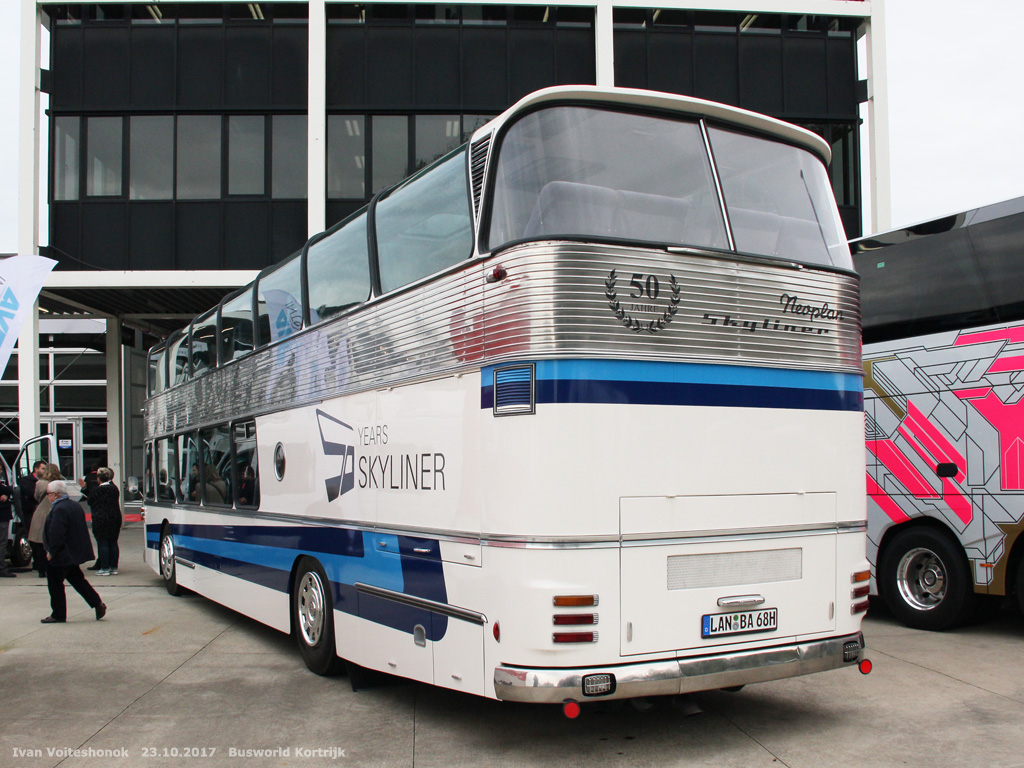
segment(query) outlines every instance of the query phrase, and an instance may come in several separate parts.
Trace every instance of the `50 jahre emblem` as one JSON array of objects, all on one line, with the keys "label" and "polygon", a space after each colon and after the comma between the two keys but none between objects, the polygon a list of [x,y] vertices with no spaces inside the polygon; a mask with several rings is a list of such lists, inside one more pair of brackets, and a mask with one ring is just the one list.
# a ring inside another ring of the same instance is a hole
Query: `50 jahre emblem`
[{"label": "50 jahre emblem", "polygon": [[636,333],[646,332],[654,334],[663,330],[677,313],[680,300],[681,288],[674,275],[669,274],[669,287],[666,307],[659,300],[662,290],[658,276],[634,273],[629,282],[629,294],[620,301],[617,290],[618,279],[616,270],[612,269],[605,281],[608,306],[623,325]]}]

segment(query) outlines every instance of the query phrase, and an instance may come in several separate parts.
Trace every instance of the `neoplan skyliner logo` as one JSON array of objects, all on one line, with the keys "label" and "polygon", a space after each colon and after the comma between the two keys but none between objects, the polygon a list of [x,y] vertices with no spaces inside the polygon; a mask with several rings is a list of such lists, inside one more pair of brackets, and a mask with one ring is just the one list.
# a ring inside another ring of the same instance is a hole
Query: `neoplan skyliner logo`
[{"label": "neoplan skyliner logo", "polygon": [[355,487],[355,449],[353,444],[356,431],[352,427],[322,411],[316,410],[324,456],[341,456],[341,470],[339,475],[327,478],[325,482],[328,500],[333,501]]}]

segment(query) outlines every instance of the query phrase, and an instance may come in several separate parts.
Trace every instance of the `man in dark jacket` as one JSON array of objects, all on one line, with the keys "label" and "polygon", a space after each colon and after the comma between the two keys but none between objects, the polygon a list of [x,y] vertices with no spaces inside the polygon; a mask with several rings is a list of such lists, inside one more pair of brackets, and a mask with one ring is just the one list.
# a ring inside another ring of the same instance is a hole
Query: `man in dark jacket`
[{"label": "man in dark jacket", "polygon": [[45,524],[43,536],[47,557],[47,579],[52,611],[41,623],[62,623],[66,621],[66,597],[64,585],[65,579],[95,611],[96,619],[100,620],[106,614],[106,607],[93,587],[89,584],[81,570],[80,564],[95,559],[83,509],[80,504],[67,496],[64,481],[54,480],[47,487],[47,495],[52,505]]},{"label": "man in dark jacket", "polygon": [[[37,506],[37,502],[34,495],[37,481],[41,478],[47,462],[38,459],[33,466],[32,473],[18,478],[17,483],[21,498],[20,516],[25,532],[30,530],[32,517]],[[33,558],[32,569],[42,575],[45,570],[45,550],[33,542],[32,547]]]}]

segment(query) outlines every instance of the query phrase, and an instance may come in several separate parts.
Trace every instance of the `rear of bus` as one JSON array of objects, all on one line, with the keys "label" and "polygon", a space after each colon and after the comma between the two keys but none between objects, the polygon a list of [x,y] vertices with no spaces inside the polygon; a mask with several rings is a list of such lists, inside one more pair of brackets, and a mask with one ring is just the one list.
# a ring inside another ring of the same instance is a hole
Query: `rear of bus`
[{"label": "rear of bus", "polygon": [[867,607],[862,391],[858,286],[827,176],[828,146],[805,131],[761,116],[701,101],[642,92],[565,88],[535,94],[473,137],[471,169],[481,252],[491,252],[483,301],[481,397],[482,537],[487,545],[479,590],[492,628],[485,644],[486,670],[500,699],[552,703],[681,693],[740,685],[856,665],[864,658],[861,619]]}]

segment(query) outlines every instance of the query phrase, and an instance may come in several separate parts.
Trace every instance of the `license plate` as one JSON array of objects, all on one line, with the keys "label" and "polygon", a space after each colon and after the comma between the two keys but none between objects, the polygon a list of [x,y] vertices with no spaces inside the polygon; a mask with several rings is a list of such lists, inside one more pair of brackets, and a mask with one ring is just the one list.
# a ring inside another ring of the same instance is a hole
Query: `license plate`
[{"label": "license plate", "polygon": [[706,615],[702,616],[702,638],[707,638],[740,634],[774,631],[778,629],[778,608],[769,608],[760,610]]}]

